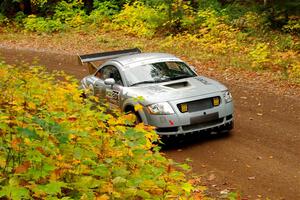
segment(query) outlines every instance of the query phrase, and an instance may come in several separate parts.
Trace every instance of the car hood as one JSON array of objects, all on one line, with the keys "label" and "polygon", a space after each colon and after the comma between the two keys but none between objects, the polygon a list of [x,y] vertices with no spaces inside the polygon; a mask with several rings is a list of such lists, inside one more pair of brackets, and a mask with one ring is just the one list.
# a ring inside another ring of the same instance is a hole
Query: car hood
[{"label": "car hood", "polygon": [[212,93],[216,93],[228,89],[223,85],[216,81],[203,76],[197,76],[199,77],[194,77],[182,79],[174,81],[165,82],[156,84],[144,84],[139,86],[131,87],[130,86],[130,90],[131,96],[142,96],[146,102],[143,103],[147,104],[170,101],[187,98],[197,96],[206,95]]}]

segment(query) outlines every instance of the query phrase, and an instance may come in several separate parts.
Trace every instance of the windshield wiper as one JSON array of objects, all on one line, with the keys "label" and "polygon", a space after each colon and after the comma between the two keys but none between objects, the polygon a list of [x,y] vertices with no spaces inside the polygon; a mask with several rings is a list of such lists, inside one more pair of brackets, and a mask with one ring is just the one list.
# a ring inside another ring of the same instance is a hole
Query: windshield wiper
[{"label": "windshield wiper", "polygon": [[154,83],[157,83],[161,81],[147,80],[149,81],[143,81],[132,84],[131,86],[134,86],[140,84]]},{"label": "windshield wiper", "polygon": [[181,75],[174,77],[169,78],[172,80],[176,80],[184,78],[194,77],[195,76],[191,75],[183,74],[185,75]]},{"label": "windshield wiper", "polygon": [[150,80],[138,82],[131,85],[132,86],[140,84],[154,83],[158,83],[165,82],[170,80],[170,78],[164,78],[166,79],[154,80]]}]

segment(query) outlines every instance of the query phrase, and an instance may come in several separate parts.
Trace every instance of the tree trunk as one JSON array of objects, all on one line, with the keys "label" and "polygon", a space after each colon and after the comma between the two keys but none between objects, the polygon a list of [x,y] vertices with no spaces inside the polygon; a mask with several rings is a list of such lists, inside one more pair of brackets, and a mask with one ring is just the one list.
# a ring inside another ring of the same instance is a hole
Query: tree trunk
[{"label": "tree trunk", "polygon": [[29,0],[22,0],[24,1],[20,2],[20,8],[24,13],[24,14],[28,15],[32,14],[31,1]]},{"label": "tree trunk", "polygon": [[93,9],[93,0],[83,0],[84,4],[85,9],[86,7],[87,13],[88,15]]}]

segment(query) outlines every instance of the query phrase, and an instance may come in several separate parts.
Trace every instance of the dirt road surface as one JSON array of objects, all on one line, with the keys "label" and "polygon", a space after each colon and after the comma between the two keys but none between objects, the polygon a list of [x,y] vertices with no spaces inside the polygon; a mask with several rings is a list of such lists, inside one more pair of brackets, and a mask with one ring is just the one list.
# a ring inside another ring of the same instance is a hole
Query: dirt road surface
[{"label": "dirt road surface", "polygon": [[[167,156],[177,161],[183,161],[189,158],[192,160],[191,164],[194,172],[201,175],[201,181],[210,188],[209,192],[213,193],[217,198],[221,198],[221,193],[227,193],[226,189],[238,191],[242,194],[243,199],[277,199],[296,200],[300,199],[300,97],[296,95],[286,96],[272,92],[272,87],[268,88],[256,87],[248,83],[230,81],[223,79],[222,82],[229,87],[234,96],[235,110],[235,127],[230,135],[201,135],[177,139],[171,142],[174,144],[164,150]],[[8,64],[31,63],[39,63],[46,66],[51,70],[55,69],[62,70],[79,78],[81,78],[87,74],[87,70],[78,64],[76,56],[69,54],[59,54],[55,53],[30,50],[19,50],[4,48],[0,48],[0,55]]]}]

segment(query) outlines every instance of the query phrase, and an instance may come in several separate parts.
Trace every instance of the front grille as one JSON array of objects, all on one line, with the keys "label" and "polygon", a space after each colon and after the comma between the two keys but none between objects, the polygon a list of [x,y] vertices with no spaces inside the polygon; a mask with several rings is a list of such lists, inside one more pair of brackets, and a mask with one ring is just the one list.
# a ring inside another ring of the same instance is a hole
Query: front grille
[{"label": "front grille", "polygon": [[164,127],[162,128],[156,128],[156,131],[159,132],[177,132],[178,131],[178,127]]},{"label": "front grille", "polygon": [[180,112],[184,113],[185,111],[182,110],[182,104],[186,104],[187,106],[187,112],[195,112],[204,110],[209,109],[214,107],[213,103],[213,99],[215,98],[219,98],[220,101],[220,97],[213,97],[209,98],[203,99],[187,102],[179,104],[177,104],[177,106]]},{"label": "front grille", "polygon": [[199,129],[214,125],[216,125],[222,123],[224,120],[224,118],[219,118],[217,119],[212,119],[208,121],[200,122],[202,123],[188,125],[184,126],[182,126],[182,129],[185,131],[190,131]]}]

